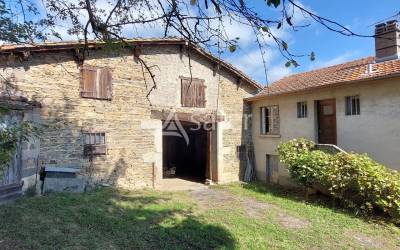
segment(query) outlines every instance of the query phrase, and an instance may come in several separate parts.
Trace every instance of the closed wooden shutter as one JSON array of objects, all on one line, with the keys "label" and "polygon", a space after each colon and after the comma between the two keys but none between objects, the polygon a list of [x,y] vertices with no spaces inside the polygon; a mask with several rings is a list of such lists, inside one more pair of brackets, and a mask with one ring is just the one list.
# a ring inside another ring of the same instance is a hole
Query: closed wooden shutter
[{"label": "closed wooden shutter", "polygon": [[99,69],[99,87],[97,91],[97,97],[103,99],[111,99],[111,94],[112,78],[110,70],[105,68],[101,68],[103,69]]},{"label": "closed wooden shutter", "polygon": [[96,98],[97,94],[96,89],[97,73],[97,69],[93,67],[89,67],[85,66],[81,68],[81,97]]},{"label": "closed wooden shutter", "polygon": [[204,108],[206,103],[205,96],[205,90],[206,86],[205,86],[203,81],[198,81],[196,84],[197,90],[197,94],[196,92],[197,98],[197,103],[196,107]]},{"label": "closed wooden shutter", "polygon": [[183,78],[182,76],[181,81],[181,103],[183,107],[197,107],[204,108],[206,103],[205,96],[205,89],[206,87],[204,83],[204,80],[198,79],[193,78],[192,80],[189,78]]},{"label": "closed wooden shutter", "polygon": [[271,133],[276,135],[280,134],[280,123],[279,110],[278,106],[272,106],[271,109],[271,119],[272,119],[270,123],[271,129]]},{"label": "closed wooden shutter", "polygon": [[191,100],[190,96],[191,92],[189,91],[189,87],[190,81],[186,80],[187,79],[182,79],[181,82],[181,103],[183,107],[190,107],[191,105]]},{"label": "closed wooden shutter", "polygon": [[81,69],[81,97],[101,99],[105,99],[110,100],[112,97],[112,78],[111,71],[106,68],[101,68],[89,66],[83,66]]}]

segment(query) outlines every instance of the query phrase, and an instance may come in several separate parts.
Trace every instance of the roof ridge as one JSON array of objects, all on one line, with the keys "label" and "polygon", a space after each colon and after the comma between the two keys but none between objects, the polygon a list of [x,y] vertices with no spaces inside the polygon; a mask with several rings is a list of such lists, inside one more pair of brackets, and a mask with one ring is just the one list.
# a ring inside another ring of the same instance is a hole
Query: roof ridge
[{"label": "roof ridge", "polygon": [[[204,56],[215,63],[219,64],[231,73],[235,74],[239,78],[244,79],[248,83],[257,89],[262,90],[263,88],[260,84],[235,66],[220,58],[216,56],[209,51],[195,43],[191,43],[186,39],[174,36],[169,37],[153,38],[137,38],[125,39],[124,41],[128,43],[147,44],[147,45],[158,42],[160,44],[177,44],[189,46],[194,49],[200,54]],[[70,40],[72,41],[49,42],[30,44],[4,44],[0,45],[0,53],[11,53],[25,51],[25,50],[32,51],[40,51],[59,50],[67,48],[74,48],[74,46],[84,46],[84,40]],[[103,46],[107,42],[96,40],[88,40],[86,43],[93,47],[98,46]],[[115,43],[122,42],[117,40],[116,40]]]},{"label": "roof ridge", "polygon": [[[297,73],[286,76],[274,82],[268,86],[267,86],[264,88],[270,87],[275,84],[282,80],[287,79],[293,77],[300,76],[306,74],[308,74],[330,69],[336,68],[340,66],[344,66],[344,65],[353,63],[359,61],[363,61],[363,60],[375,58],[374,56],[368,56],[366,57],[365,57],[342,63],[328,66],[315,69],[307,71]],[[343,68],[340,69],[346,69],[354,67],[360,66],[362,65],[354,65],[350,66]]]},{"label": "roof ridge", "polygon": [[[47,41],[35,43],[8,43],[0,44],[0,50],[5,48],[2,47],[13,47],[11,46],[20,47],[24,47],[52,45],[73,44],[82,44],[86,41],[83,39],[78,39],[77,40],[73,40],[51,41]],[[166,37],[153,37],[145,38],[139,37],[135,38],[125,39],[123,40],[127,42],[132,41],[159,41],[163,40],[168,41],[185,41],[185,39],[177,37],[178,36],[170,36]],[[106,42],[99,40],[91,39],[93,40],[87,40],[88,43],[106,43]],[[110,41],[113,42],[120,42],[120,40],[116,40],[114,41]]]},{"label": "roof ridge", "polygon": [[[255,96],[245,99],[247,101],[257,100],[271,96],[304,91],[308,91],[319,88],[325,87],[325,88],[369,81],[396,77],[400,77],[400,61],[399,59],[376,63],[373,56],[369,56],[351,61],[322,68],[300,73],[285,77],[264,88],[262,92]],[[368,67],[368,63],[373,65],[372,69]]]}]

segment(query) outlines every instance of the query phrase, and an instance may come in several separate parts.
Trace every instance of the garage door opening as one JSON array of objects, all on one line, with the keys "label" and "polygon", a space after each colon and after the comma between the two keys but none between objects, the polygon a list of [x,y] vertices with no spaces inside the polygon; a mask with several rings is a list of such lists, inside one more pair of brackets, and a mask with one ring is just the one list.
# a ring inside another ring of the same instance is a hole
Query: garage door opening
[{"label": "garage door opening", "polygon": [[204,183],[208,175],[208,156],[209,152],[208,137],[207,131],[203,127],[199,129],[197,125],[189,123],[181,123],[177,127],[174,123],[175,129],[171,130],[168,126],[163,132],[163,178],[177,178]]}]

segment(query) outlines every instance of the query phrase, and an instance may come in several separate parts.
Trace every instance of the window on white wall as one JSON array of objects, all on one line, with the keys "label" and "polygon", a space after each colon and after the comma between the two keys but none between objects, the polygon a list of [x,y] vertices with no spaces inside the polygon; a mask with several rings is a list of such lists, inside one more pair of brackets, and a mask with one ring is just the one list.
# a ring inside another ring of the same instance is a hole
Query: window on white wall
[{"label": "window on white wall", "polygon": [[260,108],[260,118],[261,116],[260,123],[260,132],[261,134],[270,135],[279,135],[280,131],[279,109],[279,108],[276,104],[275,106],[271,106],[263,107]]},{"label": "window on white wall", "polygon": [[347,96],[345,99],[346,104],[345,111],[346,115],[360,115],[360,99],[359,95],[354,95],[356,96]]},{"label": "window on white wall", "polygon": [[307,106],[307,102],[303,101],[305,102],[297,102],[297,118],[306,118],[307,116],[307,111],[308,113]]}]

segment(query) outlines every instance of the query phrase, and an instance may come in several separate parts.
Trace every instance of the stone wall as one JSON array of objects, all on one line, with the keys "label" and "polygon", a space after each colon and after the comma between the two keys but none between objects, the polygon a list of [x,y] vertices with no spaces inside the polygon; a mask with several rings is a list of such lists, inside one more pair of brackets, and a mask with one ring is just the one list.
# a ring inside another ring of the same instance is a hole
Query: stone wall
[{"label": "stone wall", "polygon": [[[102,50],[90,51],[84,63],[93,66],[109,67],[112,71],[113,97],[111,101],[80,98],[80,72],[72,52],[33,53],[28,60],[22,62],[10,56],[0,58],[0,73],[9,80],[1,84],[1,94],[6,95],[20,95],[39,102],[43,105],[39,112],[40,120],[45,129],[40,140],[40,148],[39,161],[46,165],[80,167],[83,175],[92,177],[94,182],[103,182],[127,188],[151,187],[154,183],[153,175],[160,179],[162,159],[162,122],[151,117],[151,110],[208,113],[217,112],[225,117],[225,121],[217,125],[218,142],[215,154],[217,159],[221,182],[238,180],[240,175],[240,163],[236,157],[236,146],[245,142],[249,136],[242,129],[244,108],[242,99],[254,93],[255,89],[245,84],[237,85],[237,79],[226,72],[215,72],[213,64],[208,60],[197,54],[191,56],[192,69],[190,74],[188,56],[177,46],[163,45],[143,47],[141,51],[141,58],[152,67],[157,86],[147,98],[147,95],[153,84],[147,72],[143,72],[141,64],[128,51],[118,50],[113,52]],[[206,80],[206,108],[182,108],[180,104],[180,76],[191,76]],[[83,134],[85,132],[106,132],[107,155],[95,157],[92,165],[83,154]]]}]

